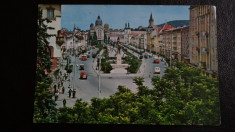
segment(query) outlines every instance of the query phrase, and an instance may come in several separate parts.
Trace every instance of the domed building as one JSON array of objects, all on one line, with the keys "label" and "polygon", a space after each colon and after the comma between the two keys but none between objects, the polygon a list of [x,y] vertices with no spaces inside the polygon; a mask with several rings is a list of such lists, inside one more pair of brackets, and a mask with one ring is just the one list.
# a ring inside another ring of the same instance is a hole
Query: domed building
[{"label": "domed building", "polygon": [[93,23],[90,24],[90,34],[93,38],[94,34],[94,32],[96,32],[97,38],[98,41],[99,39],[102,43],[104,40],[104,29],[102,21],[103,20],[99,17],[101,16],[98,16],[95,22],[95,28]]},{"label": "domed building", "polygon": [[102,26],[102,21],[99,15],[95,23],[95,26]]}]

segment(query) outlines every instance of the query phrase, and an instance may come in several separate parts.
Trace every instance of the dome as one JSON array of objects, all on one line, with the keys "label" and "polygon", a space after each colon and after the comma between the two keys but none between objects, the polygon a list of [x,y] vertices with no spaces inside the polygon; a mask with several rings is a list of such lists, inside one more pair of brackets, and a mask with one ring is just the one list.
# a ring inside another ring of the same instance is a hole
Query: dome
[{"label": "dome", "polygon": [[102,26],[102,19],[101,21],[100,17],[99,15],[95,23],[95,26]]}]

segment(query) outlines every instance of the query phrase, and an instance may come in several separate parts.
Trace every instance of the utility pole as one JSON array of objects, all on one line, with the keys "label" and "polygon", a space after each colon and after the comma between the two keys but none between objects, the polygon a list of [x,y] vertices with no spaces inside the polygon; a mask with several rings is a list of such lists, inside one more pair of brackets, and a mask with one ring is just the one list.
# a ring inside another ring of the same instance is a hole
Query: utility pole
[{"label": "utility pole", "polygon": [[171,68],[172,58],[172,42],[173,38],[172,40],[173,32],[174,31],[171,31],[170,44],[170,66]]},{"label": "utility pole", "polygon": [[100,74],[101,62],[101,56],[99,52],[99,59],[98,57],[99,61],[99,80],[98,93],[98,98],[100,98]]}]

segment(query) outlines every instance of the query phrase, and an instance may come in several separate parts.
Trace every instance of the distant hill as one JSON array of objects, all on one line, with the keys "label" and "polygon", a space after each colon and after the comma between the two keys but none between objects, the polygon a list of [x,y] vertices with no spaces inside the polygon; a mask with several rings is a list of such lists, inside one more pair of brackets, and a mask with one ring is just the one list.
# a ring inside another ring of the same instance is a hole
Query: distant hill
[{"label": "distant hill", "polygon": [[[185,26],[189,26],[189,20],[175,20],[167,22],[168,25],[172,25],[174,27],[181,27],[185,25]],[[162,24],[156,26],[161,27],[166,23],[162,23],[164,24]]]}]

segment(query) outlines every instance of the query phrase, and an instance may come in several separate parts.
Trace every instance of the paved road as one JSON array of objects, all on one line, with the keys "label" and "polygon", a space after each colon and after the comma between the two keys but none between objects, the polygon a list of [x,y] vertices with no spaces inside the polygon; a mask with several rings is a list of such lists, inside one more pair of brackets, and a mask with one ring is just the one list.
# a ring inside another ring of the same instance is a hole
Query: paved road
[{"label": "paved road", "polygon": [[[100,90],[101,88],[100,98],[107,98],[111,95],[115,93],[117,90],[118,85],[124,85],[128,88],[133,92],[137,92],[137,88],[136,84],[133,83],[133,79],[135,76],[144,77],[145,83],[144,81],[144,85],[149,87],[150,88],[154,88],[151,84],[151,78],[154,76],[161,76],[163,75],[166,68],[163,61],[158,64],[153,63],[153,58],[144,59],[142,60],[142,64],[140,68],[140,72],[136,74],[101,74],[101,76],[100,81],[101,79]],[[72,78],[71,81],[67,81],[64,83],[65,89],[65,93],[59,95],[58,101],[56,101],[57,105],[58,108],[63,107],[62,100],[65,99],[67,100],[66,106],[72,107],[75,103],[76,99],[80,98],[85,101],[89,102],[91,98],[96,97],[98,97],[98,72],[95,68],[95,65],[96,59],[92,58],[93,57],[87,58],[89,59],[85,61],[81,61],[77,56],[76,58],[75,65],[84,64],[85,66],[85,70],[88,74],[88,79],[84,80],[79,79],[80,72],[79,67],[76,67],[76,70],[74,86],[76,90],[76,97],[74,98],[69,98],[68,95],[68,87],[71,82],[71,87],[72,85],[73,87]],[[157,66],[161,68],[161,73],[159,74],[154,74],[154,68]],[[72,65],[76,57],[71,57]],[[94,52],[94,54],[97,50],[98,49],[93,49],[89,52]],[[73,77],[73,73],[72,72],[71,77]],[[63,62],[66,63],[66,61]],[[62,73],[64,72],[63,70]]]}]

